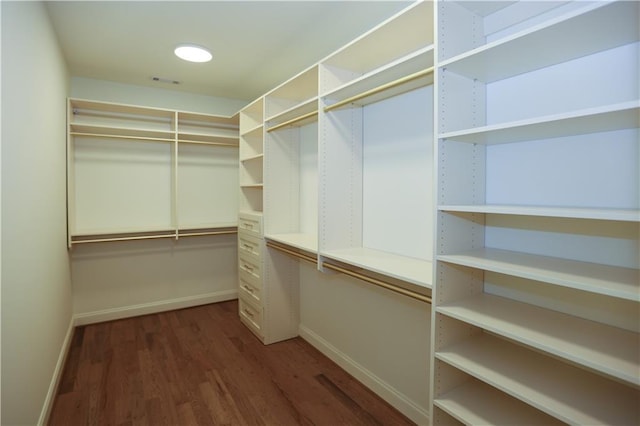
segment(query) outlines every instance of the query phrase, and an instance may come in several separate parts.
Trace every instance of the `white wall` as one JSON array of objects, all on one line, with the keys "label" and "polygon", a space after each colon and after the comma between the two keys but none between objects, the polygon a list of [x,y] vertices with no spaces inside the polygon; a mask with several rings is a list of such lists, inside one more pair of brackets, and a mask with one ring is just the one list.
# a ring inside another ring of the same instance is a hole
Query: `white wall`
[{"label": "white wall", "polygon": [[430,319],[430,305],[412,299],[340,274],[325,274],[317,271],[313,265],[300,261],[300,335],[331,358],[338,364],[418,424],[428,424],[429,393]]},{"label": "white wall", "polygon": [[227,115],[233,115],[249,102],[243,100],[215,97],[159,88],[145,87],[80,77],[71,77],[71,96],[75,98],[130,104],[212,114]]},{"label": "white wall", "polygon": [[[235,235],[216,236],[185,238],[176,242],[170,239],[89,244],[74,246],[71,252],[73,291],[73,309],[78,324],[83,324],[237,298],[237,244]],[[239,100],[228,99],[77,77],[72,77],[71,82],[71,96],[77,98],[225,115],[235,114],[246,102]],[[237,179],[227,181],[233,189],[233,196],[237,196]]]},{"label": "white wall", "polygon": [[72,316],[69,264],[66,242],[66,224],[65,101],[68,91],[68,78],[66,66],[43,4],[39,2],[1,2],[2,12],[2,307],[2,425],[34,425],[40,420],[53,390],[52,386],[70,328]]}]

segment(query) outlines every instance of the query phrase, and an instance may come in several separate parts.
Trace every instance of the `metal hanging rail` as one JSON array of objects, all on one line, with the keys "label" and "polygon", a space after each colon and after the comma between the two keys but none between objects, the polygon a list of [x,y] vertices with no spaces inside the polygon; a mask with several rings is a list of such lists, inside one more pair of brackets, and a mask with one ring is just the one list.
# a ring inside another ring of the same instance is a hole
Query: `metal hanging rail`
[{"label": "metal hanging rail", "polygon": [[407,296],[425,303],[432,304],[432,297],[428,296],[412,291],[396,285],[364,275],[346,268],[341,267],[331,263],[326,262],[323,263],[323,267],[339,272],[352,277],[403,295]]},{"label": "metal hanging rail", "polygon": [[398,86],[434,73],[434,66],[426,69],[409,75],[390,82],[371,89],[325,107],[323,111],[327,112],[336,109],[359,100]]},{"label": "metal hanging rail", "polygon": [[294,251],[280,245],[275,244],[267,240],[266,246],[273,249],[284,253],[308,262],[315,264],[317,264],[317,259],[314,257],[307,254]]},{"label": "metal hanging rail", "polygon": [[267,133],[296,123],[312,117],[317,115],[318,111],[317,110],[302,115],[273,126],[267,129]]}]

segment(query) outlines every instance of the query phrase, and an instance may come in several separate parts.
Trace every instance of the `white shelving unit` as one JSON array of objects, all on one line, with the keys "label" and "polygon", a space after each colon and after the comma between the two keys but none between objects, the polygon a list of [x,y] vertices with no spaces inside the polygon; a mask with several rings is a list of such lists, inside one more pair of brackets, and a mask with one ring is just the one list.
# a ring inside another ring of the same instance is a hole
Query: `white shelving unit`
[{"label": "white shelving unit", "polygon": [[502,407],[507,405],[508,424],[548,424],[547,416],[568,424],[637,424],[640,420],[640,335],[640,284],[639,263],[640,217],[638,148],[639,134],[639,4],[635,2],[484,2],[444,1],[438,3],[436,90],[438,194],[433,323],[432,424],[500,424]]},{"label": "white shelving unit", "polygon": [[106,241],[115,241],[207,235],[235,232],[237,207],[234,187],[238,136],[238,118],[77,99],[68,100],[68,245]]},{"label": "white shelving unit", "polygon": [[319,172],[321,184],[319,232],[320,270],[324,269],[324,262],[335,262],[410,283],[418,288],[431,288],[433,206],[432,202],[433,102],[432,86],[433,80],[433,3],[416,3],[320,62]]}]

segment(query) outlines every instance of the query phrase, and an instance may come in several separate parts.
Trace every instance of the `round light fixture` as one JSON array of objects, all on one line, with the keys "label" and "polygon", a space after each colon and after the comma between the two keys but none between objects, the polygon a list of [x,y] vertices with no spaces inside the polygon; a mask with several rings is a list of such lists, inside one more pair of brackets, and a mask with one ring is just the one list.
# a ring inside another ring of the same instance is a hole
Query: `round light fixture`
[{"label": "round light fixture", "polygon": [[191,44],[182,44],[177,46],[174,51],[175,55],[184,60],[192,62],[199,62],[197,63],[207,62],[212,59],[212,55],[207,49],[200,46],[195,45]]}]

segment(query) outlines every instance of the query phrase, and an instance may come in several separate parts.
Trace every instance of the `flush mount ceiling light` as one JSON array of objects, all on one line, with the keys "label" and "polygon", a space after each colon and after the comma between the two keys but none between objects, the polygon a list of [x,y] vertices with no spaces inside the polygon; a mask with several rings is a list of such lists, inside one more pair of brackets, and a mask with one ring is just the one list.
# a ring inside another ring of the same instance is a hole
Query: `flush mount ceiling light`
[{"label": "flush mount ceiling light", "polygon": [[212,55],[207,49],[200,46],[195,45],[191,44],[181,44],[176,47],[174,51],[175,55],[184,60],[192,62],[199,62],[197,63],[207,62],[212,59]]}]

